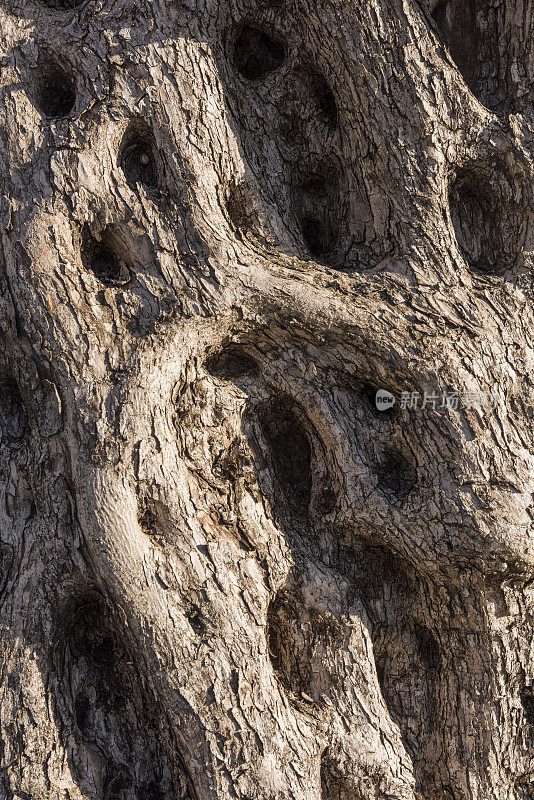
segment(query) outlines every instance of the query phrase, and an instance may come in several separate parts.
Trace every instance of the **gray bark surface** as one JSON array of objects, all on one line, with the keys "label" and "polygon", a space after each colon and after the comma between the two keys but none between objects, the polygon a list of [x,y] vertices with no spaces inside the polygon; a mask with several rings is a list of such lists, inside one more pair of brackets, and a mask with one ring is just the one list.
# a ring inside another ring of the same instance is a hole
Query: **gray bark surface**
[{"label": "gray bark surface", "polygon": [[[533,196],[533,3],[472,2],[247,0],[1,0],[0,247],[0,797],[10,800],[526,800],[534,798],[534,705]],[[376,390],[393,392],[397,403],[388,413],[376,410]],[[418,392],[419,408],[402,408],[401,395]],[[441,408],[443,391],[461,400]],[[475,400],[493,396],[491,409]]]}]

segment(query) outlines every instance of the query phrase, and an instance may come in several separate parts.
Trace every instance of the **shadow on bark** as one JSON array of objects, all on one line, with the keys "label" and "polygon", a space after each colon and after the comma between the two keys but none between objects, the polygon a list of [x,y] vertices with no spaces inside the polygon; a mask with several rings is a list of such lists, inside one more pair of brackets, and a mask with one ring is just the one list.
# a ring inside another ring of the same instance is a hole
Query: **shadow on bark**
[{"label": "shadow on bark", "polygon": [[518,199],[521,192],[521,183],[508,176],[504,168],[488,159],[486,164],[472,164],[457,170],[450,184],[448,195],[451,219],[459,248],[468,266],[478,274],[501,276],[516,265],[524,244],[526,220],[523,211],[524,206]]},{"label": "shadow on bark", "polygon": [[498,113],[503,114],[513,110],[515,99],[515,87],[510,75],[509,48],[503,49],[503,33],[506,29],[507,12],[505,3],[489,3],[484,0],[439,0],[432,13],[434,20],[453,59],[471,92],[488,108]]},{"label": "shadow on bark", "polygon": [[68,116],[74,109],[76,102],[76,83],[74,78],[59,58],[50,53],[46,52],[40,58],[38,66],[27,73],[27,89],[29,98],[36,107],[46,118],[60,118]]},{"label": "shadow on bark", "polygon": [[141,185],[150,192],[156,192],[159,185],[161,168],[158,161],[154,136],[148,125],[142,118],[136,117],[130,122],[121,142],[119,153],[119,161],[129,186],[135,192]]},{"label": "shadow on bark", "polygon": [[54,708],[59,726],[71,733],[64,739],[72,775],[80,788],[91,800],[195,800],[190,782],[165,721],[165,715],[151,700],[128,646],[126,637],[120,632],[121,624],[102,594],[90,589],[70,603],[56,629],[54,653],[54,672],[57,682]]}]

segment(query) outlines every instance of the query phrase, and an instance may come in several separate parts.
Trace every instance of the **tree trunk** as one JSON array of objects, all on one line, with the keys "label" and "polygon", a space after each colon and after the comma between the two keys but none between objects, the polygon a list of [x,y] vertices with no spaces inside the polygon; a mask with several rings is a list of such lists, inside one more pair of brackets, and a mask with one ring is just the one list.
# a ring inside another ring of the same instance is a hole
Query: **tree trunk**
[{"label": "tree trunk", "polygon": [[1,188],[0,518],[1,526],[0,798],[36,800],[520,800],[534,798],[534,676],[533,225],[533,2],[377,0],[307,4],[298,0],[138,0],[1,0]]}]

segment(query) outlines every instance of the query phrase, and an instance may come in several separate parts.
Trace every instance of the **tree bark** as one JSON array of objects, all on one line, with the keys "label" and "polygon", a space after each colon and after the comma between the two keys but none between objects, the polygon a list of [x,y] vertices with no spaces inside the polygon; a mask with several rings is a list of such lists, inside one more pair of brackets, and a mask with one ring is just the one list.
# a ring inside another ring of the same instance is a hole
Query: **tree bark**
[{"label": "tree bark", "polygon": [[[533,308],[533,4],[525,0],[306,2],[299,0],[153,0],[1,0],[0,254],[0,553],[1,557],[0,798],[30,800],[416,800],[531,800],[534,796],[534,593]],[[391,409],[376,406],[379,389],[396,399]]]}]

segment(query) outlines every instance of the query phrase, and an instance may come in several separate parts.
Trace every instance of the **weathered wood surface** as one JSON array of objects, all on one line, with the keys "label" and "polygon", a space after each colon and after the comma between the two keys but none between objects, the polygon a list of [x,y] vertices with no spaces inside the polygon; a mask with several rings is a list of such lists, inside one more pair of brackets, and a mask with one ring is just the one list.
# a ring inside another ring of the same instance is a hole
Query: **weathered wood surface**
[{"label": "weathered wood surface", "polygon": [[[533,494],[533,226],[533,3],[391,0],[292,2],[2,0],[0,179],[1,264],[0,523],[1,544],[0,798],[29,800],[335,800],[531,800],[534,795]],[[381,387],[398,397],[391,412],[377,412],[372,396]],[[401,393],[419,392],[419,409],[401,408]],[[443,391],[461,399],[441,409]],[[476,408],[493,393],[493,408]]]}]

